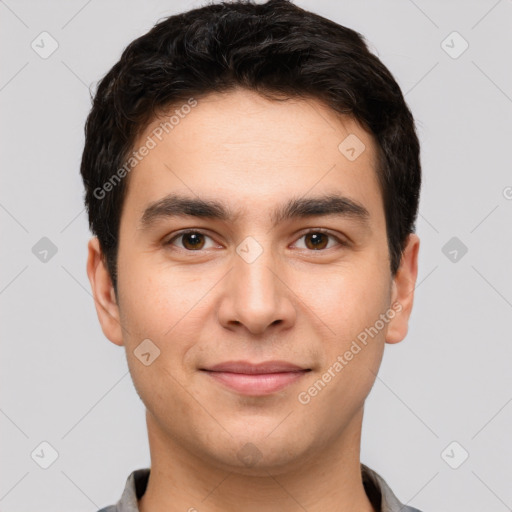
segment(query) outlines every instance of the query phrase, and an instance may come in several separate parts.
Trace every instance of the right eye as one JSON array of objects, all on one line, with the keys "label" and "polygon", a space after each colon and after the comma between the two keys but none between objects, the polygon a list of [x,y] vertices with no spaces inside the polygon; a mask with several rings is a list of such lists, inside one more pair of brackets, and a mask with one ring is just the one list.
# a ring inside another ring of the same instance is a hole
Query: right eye
[{"label": "right eye", "polygon": [[163,244],[166,246],[175,245],[173,241],[181,240],[181,245],[180,249],[183,249],[189,251],[197,251],[205,248],[205,238],[212,240],[209,236],[199,231],[195,230],[188,230],[180,232]]}]

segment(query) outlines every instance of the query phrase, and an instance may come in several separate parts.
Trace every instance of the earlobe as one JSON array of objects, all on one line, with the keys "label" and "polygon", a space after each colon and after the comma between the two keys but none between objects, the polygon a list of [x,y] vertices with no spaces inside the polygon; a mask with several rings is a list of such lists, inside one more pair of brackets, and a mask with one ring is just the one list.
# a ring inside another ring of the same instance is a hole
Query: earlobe
[{"label": "earlobe", "polygon": [[391,308],[396,311],[394,317],[390,320],[386,334],[386,342],[391,344],[401,342],[405,337],[408,330],[408,324],[412,309],[418,268],[418,257],[420,241],[416,234],[411,233],[408,237],[402,256],[400,266],[393,280],[391,298]]},{"label": "earlobe", "polygon": [[90,282],[96,310],[102,330],[106,337],[112,342],[120,346],[124,345],[122,334],[122,330],[120,322],[119,308],[117,303],[115,294],[110,275],[107,269],[102,251],[97,237],[93,237],[88,244],[87,274]]}]

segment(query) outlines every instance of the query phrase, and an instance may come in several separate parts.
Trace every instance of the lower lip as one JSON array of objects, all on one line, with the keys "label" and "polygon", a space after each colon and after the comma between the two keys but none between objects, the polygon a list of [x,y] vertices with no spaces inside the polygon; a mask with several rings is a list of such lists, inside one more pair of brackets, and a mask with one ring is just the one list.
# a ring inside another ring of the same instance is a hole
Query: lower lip
[{"label": "lower lip", "polygon": [[307,371],[303,371],[262,374],[245,374],[226,372],[220,372],[206,371],[207,374],[220,383],[242,394],[255,396],[262,395],[267,395],[283,389],[301,378]]}]

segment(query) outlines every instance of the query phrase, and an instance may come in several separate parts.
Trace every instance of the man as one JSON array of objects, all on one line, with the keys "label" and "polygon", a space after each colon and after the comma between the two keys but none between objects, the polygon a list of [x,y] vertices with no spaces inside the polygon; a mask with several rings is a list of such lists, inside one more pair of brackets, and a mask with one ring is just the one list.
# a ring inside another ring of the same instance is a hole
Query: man
[{"label": "man", "polygon": [[133,471],[120,501],[102,512],[212,511],[416,511],[401,504],[382,477],[359,461],[364,403],[375,381],[386,343],[397,343],[406,336],[416,280],[419,240],[414,231],[421,179],[419,149],[413,118],[393,77],[357,33],[282,0],[272,0],[264,4],[232,3],[214,4],[165,19],[126,48],[120,60],[100,82],[86,126],[86,141],[81,168],[91,229],[96,236],[90,240],[87,269],[102,330],[111,342],[124,347],[135,388],[145,406],[152,467]]}]

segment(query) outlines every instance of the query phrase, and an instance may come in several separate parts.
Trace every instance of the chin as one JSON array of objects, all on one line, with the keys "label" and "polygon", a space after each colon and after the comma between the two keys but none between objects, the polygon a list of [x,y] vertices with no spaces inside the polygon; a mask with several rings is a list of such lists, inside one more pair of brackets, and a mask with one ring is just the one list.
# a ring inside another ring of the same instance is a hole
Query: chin
[{"label": "chin", "polygon": [[245,433],[238,437],[234,435],[227,446],[223,446],[224,450],[211,453],[217,465],[230,472],[234,472],[239,474],[266,477],[270,474],[275,475],[293,470],[294,467],[300,468],[308,458],[308,452],[313,450],[310,446],[304,446],[302,450],[300,440],[287,436],[268,437],[268,433],[272,430],[266,430],[259,435],[254,434],[250,436]]}]

